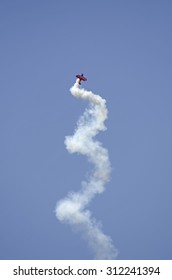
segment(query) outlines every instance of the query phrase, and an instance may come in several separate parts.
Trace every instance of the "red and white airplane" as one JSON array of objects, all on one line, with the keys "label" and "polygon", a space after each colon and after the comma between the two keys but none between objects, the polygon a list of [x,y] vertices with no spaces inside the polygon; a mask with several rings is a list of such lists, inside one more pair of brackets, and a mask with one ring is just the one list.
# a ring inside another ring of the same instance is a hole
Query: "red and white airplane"
[{"label": "red and white airplane", "polygon": [[79,75],[80,74],[76,75],[76,79],[77,77],[79,79],[79,83],[81,86],[81,81],[87,81],[87,80],[86,76],[85,78],[83,74]]}]

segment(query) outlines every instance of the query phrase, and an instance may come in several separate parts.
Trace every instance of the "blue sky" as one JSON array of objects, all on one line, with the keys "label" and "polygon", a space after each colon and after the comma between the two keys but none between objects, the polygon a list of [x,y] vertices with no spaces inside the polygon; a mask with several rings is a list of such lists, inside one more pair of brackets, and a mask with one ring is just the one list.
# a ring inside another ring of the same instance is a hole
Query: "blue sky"
[{"label": "blue sky", "polygon": [[79,190],[81,182],[92,168],[85,157],[67,154],[64,144],[64,136],[73,134],[78,119],[88,104],[71,96],[68,89],[74,84],[76,74],[83,73],[87,76],[88,80],[84,87],[100,95],[107,100],[109,117],[106,123],[108,130],[97,137],[109,151],[113,171],[105,192],[94,199],[90,205],[90,209],[97,220],[102,222],[104,232],[110,235],[119,252],[118,259],[172,259],[172,217],[172,146],[172,112],[171,108],[172,98],[171,68],[172,62],[172,39],[171,32],[172,20],[171,16],[172,8],[172,1],[147,0],[143,1],[130,0],[84,1],[9,0],[0,2],[0,30],[1,46],[0,59],[1,63],[0,72],[1,79],[0,88],[0,125],[1,129],[0,146],[0,213],[1,218],[0,241],[0,259],[92,259],[93,255],[80,235],[72,231],[70,227],[59,222],[55,216],[55,204],[71,190]]}]

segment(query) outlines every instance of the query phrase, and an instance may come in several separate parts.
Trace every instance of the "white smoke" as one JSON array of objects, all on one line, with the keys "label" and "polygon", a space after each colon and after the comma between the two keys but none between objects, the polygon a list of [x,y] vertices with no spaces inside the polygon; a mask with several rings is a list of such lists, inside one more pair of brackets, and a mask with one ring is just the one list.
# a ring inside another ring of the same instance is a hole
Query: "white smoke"
[{"label": "white smoke", "polygon": [[95,195],[103,192],[105,183],[109,181],[109,178],[111,169],[107,150],[103,148],[101,143],[93,139],[98,133],[98,132],[106,129],[104,122],[107,118],[106,100],[102,99],[99,95],[95,95],[91,91],[87,91],[79,86],[79,81],[78,79],[70,90],[73,96],[88,100],[89,102],[89,106],[79,120],[75,132],[73,136],[67,136],[65,139],[65,143],[67,150],[71,153],[76,152],[87,156],[88,160],[94,165],[94,170],[87,182],[86,181],[82,182],[82,187],[80,191],[69,193],[67,197],[58,202],[56,208],[56,216],[60,221],[68,223],[74,228],[81,231],[84,238],[88,240],[89,245],[95,253],[95,259],[114,259],[117,255],[117,251],[113,246],[111,238],[103,233],[100,225],[92,216],[91,212],[86,208]]}]

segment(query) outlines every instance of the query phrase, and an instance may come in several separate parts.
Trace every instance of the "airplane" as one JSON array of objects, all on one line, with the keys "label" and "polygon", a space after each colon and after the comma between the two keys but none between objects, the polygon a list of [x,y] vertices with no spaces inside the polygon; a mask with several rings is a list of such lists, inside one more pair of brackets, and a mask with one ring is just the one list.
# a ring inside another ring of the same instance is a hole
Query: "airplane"
[{"label": "airplane", "polygon": [[87,80],[86,76],[85,78],[83,74],[79,75],[80,74],[76,75],[76,79],[77,77],[79,79],[79,83],[81,86],[81,81],[87,81]]}]

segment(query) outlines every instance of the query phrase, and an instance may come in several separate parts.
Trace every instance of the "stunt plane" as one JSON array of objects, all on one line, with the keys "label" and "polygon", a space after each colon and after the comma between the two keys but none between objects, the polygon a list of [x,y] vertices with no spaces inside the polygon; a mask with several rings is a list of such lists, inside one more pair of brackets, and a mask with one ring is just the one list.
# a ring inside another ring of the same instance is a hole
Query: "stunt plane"
[{"label": "stunt plane", "polygon": [[86,76],[85,78],[83,74],[79,75],[80,74],[76,75],[76,79],[77,77],[79,79],[79,83],[81,86],[81,81],[87,81],[87,80]]}]

